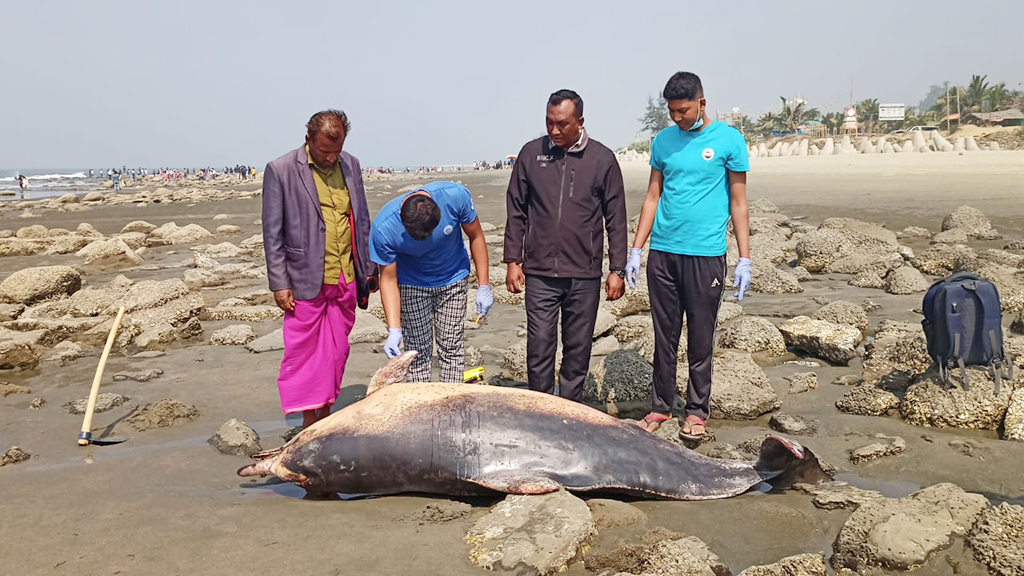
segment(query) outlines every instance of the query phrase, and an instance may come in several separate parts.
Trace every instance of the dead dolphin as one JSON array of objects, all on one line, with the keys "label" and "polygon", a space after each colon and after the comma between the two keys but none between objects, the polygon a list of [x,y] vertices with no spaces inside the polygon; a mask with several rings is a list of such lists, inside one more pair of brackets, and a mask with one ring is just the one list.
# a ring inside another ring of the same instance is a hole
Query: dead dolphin
[{"label": "dead dolphin", "polygon": [[304,487],[312,493],[385,494],[412,492],[463,495],[494,493],[537,494],[564,488],[574,492],[614,492],[643,497],[688,500],[723,498],[741,494],[760,482],[780,478],[787,482],[817,482],[828,478],[811,452],[791,440],[770,436],[763,442],[758,461],[723,460],[707,457],[648,433],[634,425],[584,405],[547,394],[520,389],[463,384],[431,383],[401,383],[416,352],[407,352],[379,369],[370,382],[367,397],[342,409],[300,432],[283,447],[253,455],[260,461],[237,470],[240,476],[262,476],[271,474]]}]

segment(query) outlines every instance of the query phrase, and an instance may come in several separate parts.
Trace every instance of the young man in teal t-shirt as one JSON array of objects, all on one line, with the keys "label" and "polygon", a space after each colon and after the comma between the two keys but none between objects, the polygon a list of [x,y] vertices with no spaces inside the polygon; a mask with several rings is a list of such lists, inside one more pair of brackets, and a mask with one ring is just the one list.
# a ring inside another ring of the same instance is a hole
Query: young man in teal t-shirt
[{"label": "young man in teal t-shirt", "polygon": [[669,417],[676,386],[677,351],[684,313],[687,319],[687,350],[689,377],[686,398],[686,417],[680,435],[697,441],[705,434],[710,405],[715,329],[726,276],[726,232],[728,221],[732,217],[739,253],[733,284],[741,301],[750,284],[749,221],[746,193],[746,175],[749,165],[745,140],[738,130],[708,119],[702,84],[695,74],[680,71],[670,78],[663,92],[674,125],[662,130],[651,145],[651,173],[647,195],[642,207],[637,232],[625,270],[627,282],[633,289],[641,266],[642,248],[650,235],[651,245],[647,265],[647,276],[655,334],[653,409],[638,425],[653,433]]}]

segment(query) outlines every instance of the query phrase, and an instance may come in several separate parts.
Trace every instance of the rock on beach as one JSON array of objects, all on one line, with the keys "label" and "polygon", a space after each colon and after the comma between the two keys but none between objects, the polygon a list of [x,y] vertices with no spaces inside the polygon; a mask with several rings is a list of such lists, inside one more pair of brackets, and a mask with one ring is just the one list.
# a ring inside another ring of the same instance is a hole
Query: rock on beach
[{"label": "rock on beach", "polygon": [[46,300],[68,296],[79,290],[82,285],[82,279],[79,272],[68,266],[43,266],[37,267],[25,268],[10,275],[0,283],[0,301],[30,306]]},{"label": "rock on beach", "polygon": [[891,392],[870,386],[858,386],[847,391],[836,403],[836,408],[843,412],[856,415],[873,416],[883,416],[900,405],[900,399]]},{"label": "rock on beach", "polygon": [[719,346],[742,350],[749,352],[764,352],[771,356],[780,356],[786,352],[786,348],[784,338],[778,329],[769,319],[755,316],[740,316],[734,320],[722,333],[719,340]]},{"label": "rock on beach", "polygon": [[474,524],[464,538],[473,548],[468,555],[472,563],[486,569],[516,570],[524,567],[544,576],[563,571],[596,534],[597,529],[591,512],[584,501],[562,489],[549,494],[539,495],[510,495]]},{"label": "rock on beach", "polygon": [[[711,407],[712,417],[736,420],[749,420],[779,408],[782,404],[764,371],[756,364],[749,353],[735,350],[722,349],[716,353],[713,361]],[[677,372],[677,391],[684,396],[689,376],[685,365]]]},{"label": "rock on beach", "polygon": [[256,333],[250,325],[243,324],[233,325],[214,332],[211,336],[210,344],[217,345],[243,345],[247,344],[256,338]]},{"label": "rock on beach", "polygon": [[908,423],[923,426],[997,430],[1002,423],[1010,403],[1011,389],[1022,385],[1022,376],[1015,371],[1016,380],[1011,384],[1004,381],[1002,393],[996,396],[991,376],[982,368],[967,367],[971,386],[965,391],[958,369],[952,371],[951,380],[952,385],[948,386],[940,381],[936,375],[929,375],[909,387],[900,406],[900,413]]},{"label": "rock on beach", "polygon": [[241,456],[249,456],[261,450],[259,435],[242,421],[232,418],[223,424],[214,435],[208,439],[208,443],[224,454],[231,454]]},{"label": "rock on beach", "polygon": [[895,375],[914,377],[921,375],[931,366],[932,360],[928,354],[927,345],[921,324],[884,320],[876,331],[874,339],[866,347],[862,377],[865,383],[872,385],[877,384],[884,378]]},{"label": "rock on beach", "polygon": [[163,399],[138,410],[125,421],[140,432],[157,428],[174,426],[182,421],[195,421],[202,413],[195,407],[174,399]]},{"label": "rock on beach", "polygon": [[811,318],[817,320],[822,320],[838,324],[848,325],[854,327],[863,332],[868,329],[868,319],[867,314],[863,307],[848,301],[837,300],[824,305],[812,314]]},{"label": "rock on beach", "polygon": [[903,266],[891,272],[885,280],[885,291],[891,294],[903,295],[924,292],[930,287],[931,283],[926,280],[919,270],[911,266]]},{"label": "rock on beach", "polygon": [[921,490],[905,498],[877,500],[865,503],[855,510],[843,526],[834,544],[834,554],[831,559],[832,566],[862,572],[872,567],[900,570],[908,570],[921,565],[935,552],[949,547],[954,535],[965,536],[988,505],[987,499],[979,494],[971,494],[952,484],[939,484]]},{"label": "rock on beach", "polygon": [[798,316],[779,325],[779,329],[782,333],[787,345],[834,363],[844,365],[857,355],[856,348],[861,339],[861,331],[851,326],[821,320],[815,320],[805,316]]},{"label": "rock on beach", "polygon": [[941,226],[942,231],[958,229],[963,231],[972,238],[987,239],[995,239],[1000,236],[992,227],[991,222],[982,211],[970,206],[962,205],[953,210],[943,218]]},{"label": "rock on beach", "polygon": [[811,272],[822,272],[832,263],[842,258],[855,254],[874,256],[897,251],[897,239],[894,233],[876,224],[848,218],[828,218],[815,230],[807,234],[797,246],[798,263]]},{"label": "rock on beach", "polygon": [[808,435],[815,434],[818,429],[818,425],[817,421],[807,419],[797,415],[780,412],[773,414],[769,421],[769,427],[784,434],[797,435]]},{"label": "rock on beach", "polygon": [[35,337],[40,333],[23,333],[0,327],[0,369],[17,369],[22,370],[35,368],[39,364],[40,358],[40,350]]},{"label": "rock on beach", "polygon": [[[112,409],[125,403],[130,398],[114,393],[104,392],[98,394],[96,404],[94,410],[95,413],[101,413]],[[65,404],[64,406],[71,415],[83,415],[88,405],[88,396]]]},{"label": "rock on beach", "polygon": [[749,567],[738,574],[738,576],[826,576],[827,572],[824,555],[806,553],[784,558],[773,564]]},{"label": "rock on beach", "polygon": [[11,446],[0,458],[0,467],[17,464],[27,461],[31,458],[31,454],[17,446]]},{"label": "rock on beach", "polygon": [[1024,574],[1024,507],[1003,502],[999,505],[986,509],[967,538],[967,545],[973,552],[975,559],[985,564],[992,574],[999,576],[1019,576]]}]

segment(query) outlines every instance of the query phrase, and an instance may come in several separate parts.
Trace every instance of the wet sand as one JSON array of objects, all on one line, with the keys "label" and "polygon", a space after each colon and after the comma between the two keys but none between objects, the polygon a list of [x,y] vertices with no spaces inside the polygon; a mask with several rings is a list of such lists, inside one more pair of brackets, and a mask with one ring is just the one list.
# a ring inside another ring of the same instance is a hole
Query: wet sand
[{"label": "wet sand", "polygon": [[[69,415],[61,404],[87,395],[100,350],[94,349],[62,368],[49,365],[27,372],[0,371],[0,380],[28,386],[33,393],[0,398],[0,451],[16,444],[34,455],[30,461],[0,469],[0,556],[5,574],[214,574],[279,571],[296,574],[483,574],[467,560],[466,529],[498,499],[470,499],[474,513],[445,523],[413,520],[438,497],[411,495],[338,501],[307,501],[293,485],[237,477],[234,471],[248,459],[220,454],[205,442],[230,417],[244,420],[260,434],[264,449],[281,444],[281,435],[299,422],[282,417],[274,383],[281,352],[251,354],[243,347],[175,343],[162,358],[138,359],[112,354],[101,390],[131,397],[127,405],[95,416],[95,427],[111,426],[129,441],[116,446],[79,448],[75,442],[82,417]],[[791,217],[803,216],[813,225],[832,215],[883,223],[895,231],[912,224],[937,232],[943,216],[961,203],[981,208],[1007,240],[1024,237],[1024,152],[1001,153],[770,158],[752,160],[750,198],[769,198]],[[998,440],[994,432],[919,428],[898,419],[850,416],[834,409],[834,402],[847,388],[830,384],[839,375],[860,373],[859,359],[847,367],[815,367],[821,386],[809,393],[790,395],[784,377],[809,368],[784,362],[798,358],[790,354],[764,367],[788,412],[820,421],[819,433],[798,439],[840,470],[839,479],[895,497],[938,482],[952,482],[997,501],[1024,502],[1024,479],[1019,472],[1023,445]],[[803,552],[830,552],[831,544],[850,512],[817,510],[805,494],[752,492],[727,500],[702,502],[629,501],[649,515],[650,524],[701,538],[735,572]],[[110,235],[130,221],[197,223],[211,230],[222,223],[242,226],[242,233],[228,239],[236,243],[258,231],[259,199],[184,204],[98,207],[86,212],[45,212],[41,218],[21,220],[14,209],[0,215],[0,230],[35,224],[73,229],[82,221]],[[869,297],[882,307],[869,313],[871,331],[884,319],[917,321],[921,295],[899,296],[848,286],[846,275],[817,275],[801,295],[752,295],[742,303],[746,314],[786,318],[817,310],[816,296],[860,302]],[[149,403],[170,397],[198,407],[202,417],[186,425],[140,432],[118,422],[132,405]],[[101,286],[119,273],[135,280],[178,278],[184,269],[172,266],[191,255],[186,245],[153,248],[140,268],[88,273],[88,286]],[[458,176],[473,191],[481,219],[502,226],[508,170]],[[485,327],[467,334],[467,345],[506,347],[518,340],[516,329],[526,319],[523,309],[497,305]],[[368,377],[385,359],[371,344],[354,345],[338,407],[362,397]],[[901,436],[907,441],[906,453],[854,466],[846,451],[868,443],[876,432]],[[956,544],[914,574],[948,574],[954,561],[964,575],[987,573]],[[768,431],[768,415],[750,422],[711,421],[719,442],[736,443]],[[74,254],[0,258],[0,279],[26,266],[80,263]],[[637,214],[648,181],[646,166],[624,165],[630,218]],[[229,289],[203,289],[207,306],[234,295],[265,288],[265,280],[232,281]],[[110,376],[123,369],[160,368],[165,374],[148,382],[113,382]],[[405,182],[387,189],[375,182],[368,193],[373,213]],[[252,323],[260,336],[280,327],[279,320]],[[215,330],[236,322],[203,322],[205,340]],[[488,376],[500,373],[498,358],[484,356]],[[42,410],[27,410],[34,397],[47,399]],[[1002,241],[972,243],[976,248],[1001,247]],[[919,251],[928,240],[903,241]],[[570,573],[585,574],[578,565]]]}]

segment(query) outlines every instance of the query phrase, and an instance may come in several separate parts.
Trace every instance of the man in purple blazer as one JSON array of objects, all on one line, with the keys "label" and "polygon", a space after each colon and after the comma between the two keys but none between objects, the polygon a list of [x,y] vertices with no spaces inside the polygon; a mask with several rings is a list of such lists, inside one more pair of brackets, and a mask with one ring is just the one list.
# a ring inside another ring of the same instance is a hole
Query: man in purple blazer
[{"label": "man in purple blazer", "polygon": [[378,267],[369,260],[368,246],[370,223],[359,161],[342,149],[351,127],[346,115],[336,109],[315,113],[307,122],[306,144],[269,163],[264,172],[262,223],[269,285],[278,306],[284,310],[283,332],[285,348],[278,381],[282,407],[285,413],[303,412],[303,427],[327,416],[338,395],[350,348],[348,338],[355,320],[355,306],[366,309],[369,293],[377,290]]}]

